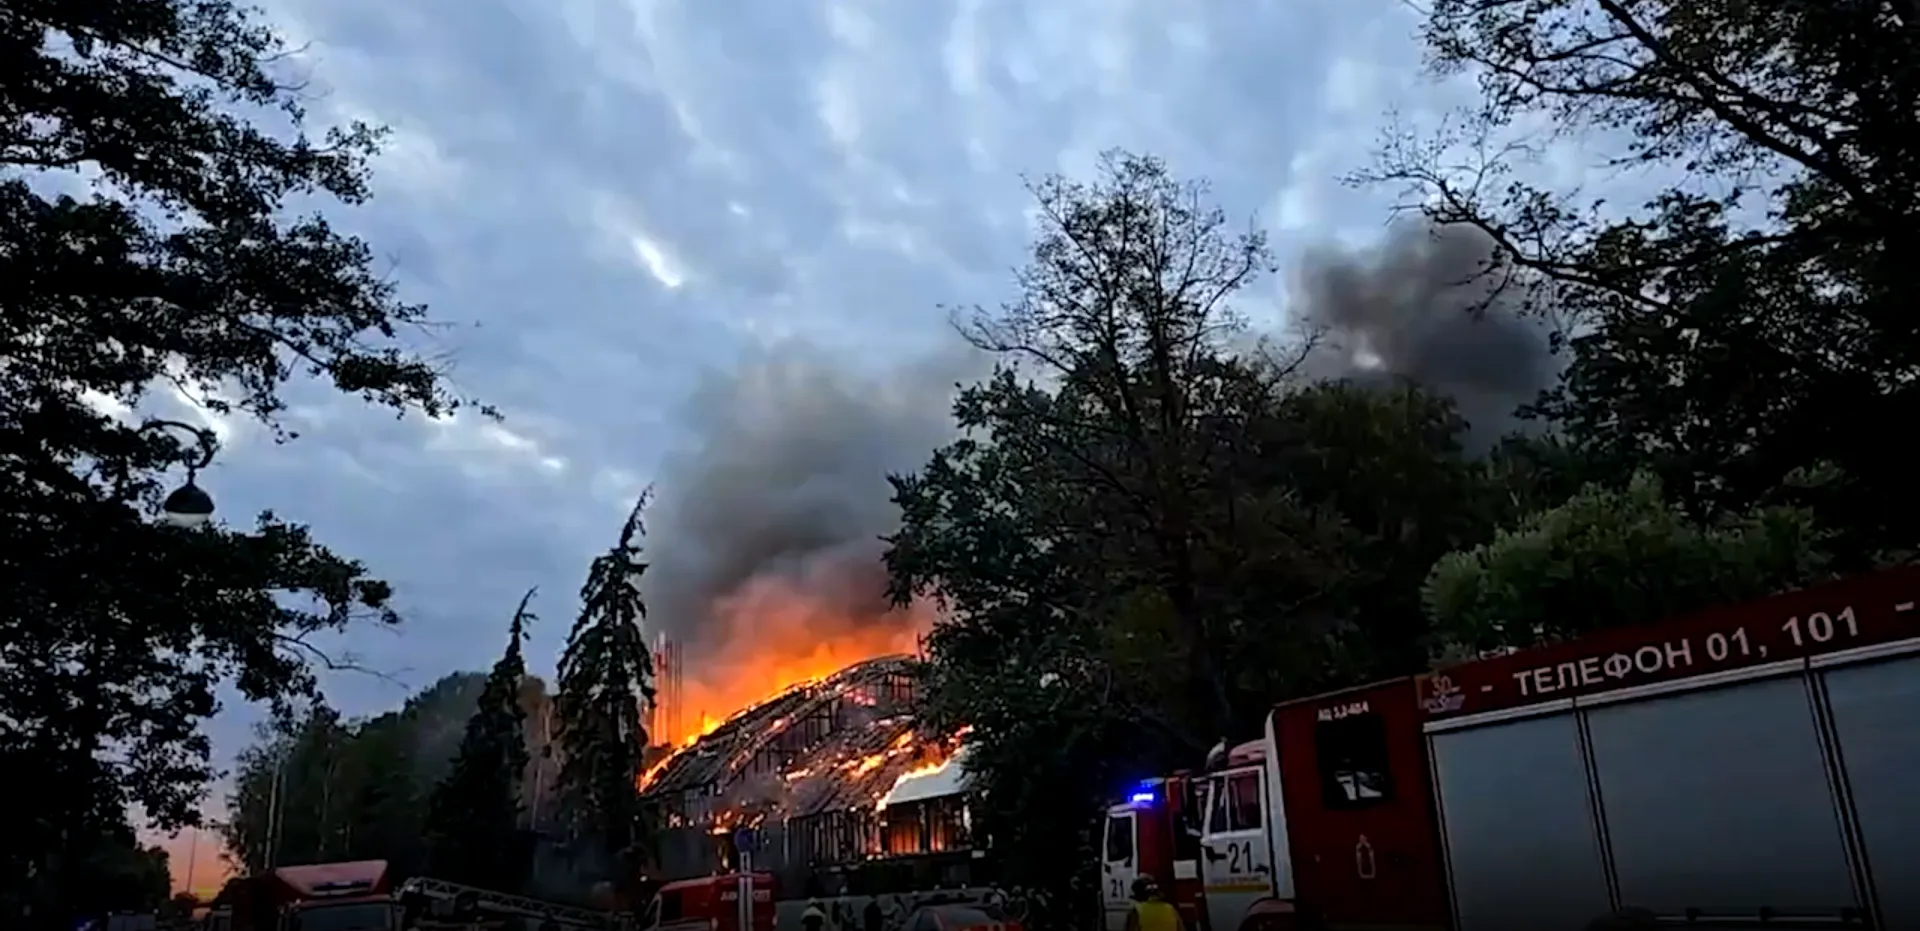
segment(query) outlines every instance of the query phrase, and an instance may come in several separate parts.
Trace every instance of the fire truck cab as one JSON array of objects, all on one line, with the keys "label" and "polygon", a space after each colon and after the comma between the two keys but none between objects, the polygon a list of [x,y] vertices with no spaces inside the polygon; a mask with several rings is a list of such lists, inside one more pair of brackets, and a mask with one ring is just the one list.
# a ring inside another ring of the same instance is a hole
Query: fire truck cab
[{"label": "fire truck cab", "polygon": [[1130,876],[1151,871],[1198,927],[1211,931],[1354,927],[1496,931],[1579,928],[1604,915],[1635,908],[1669,921],[1730,927],[1920,928],[1920,797],[1911,790],[1920,762],[1920,567],[1911,565],[1652,625],[1601,631],[1582,639],[1470,662],[1424,675],[1283,703],[1270,711],[1262,739],[1233,748],[1199,777],[1181,777],[1180,807],[1197,800],[1198,889],[1180,884],[1183,868],[1167,824],[1179,823],[1167,792],[1143,791],[1108,810],[1104,893],[1110,930],[1124,922]]},{"label": "fire truck cab", "polygon": [[1126,799],[1108,808],[1103,835],[1102,902],[1107,931],[1122,931],[1131,905],[1131,886],[1140,876],[1151,876],[1161,884],[1169,900],[1177,906],[1190,927],[1199,928],[1200,886],[1200,824],[1202,780],[1185,771],[1139,784]]}]

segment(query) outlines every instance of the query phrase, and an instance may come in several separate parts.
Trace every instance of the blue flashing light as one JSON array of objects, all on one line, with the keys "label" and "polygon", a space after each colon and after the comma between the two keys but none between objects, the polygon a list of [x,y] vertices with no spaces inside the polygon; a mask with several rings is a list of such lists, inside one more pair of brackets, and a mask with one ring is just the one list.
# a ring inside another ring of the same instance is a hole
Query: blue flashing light
[{"label": "blue flashing light", "polygon": [[1156,800],[1156,794],[1149,791],[1139,791],[1133,793],[1129,798],[1130,803],[1150,804]]}]

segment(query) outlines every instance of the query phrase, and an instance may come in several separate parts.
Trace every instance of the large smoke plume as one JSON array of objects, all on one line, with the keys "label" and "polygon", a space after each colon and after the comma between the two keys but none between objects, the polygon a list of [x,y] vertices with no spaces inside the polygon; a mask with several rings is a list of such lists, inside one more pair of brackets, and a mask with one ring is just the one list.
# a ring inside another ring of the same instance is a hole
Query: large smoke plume
[{"label": "large smoke plume", "polygon": [[898,525],[886,476],[920,469],[934,449],[953,437],[951,407],[955,384],[981,373],[977,358],[957,352],[901,365],[882,375],[859,374],[815,347],[790,345],[754,358],[729,375],[713,378],[696,393],[685,418],[694,442],[666,464],[657,484],[659,496],[649,516],[649,617],[654,629],[667,632],[695,666],[721,659],[726,647],[754,641],[758,601],[780,600],[787,616],[801,610],[810,635],[826,640],[863,627],[912,624],[916,620],[886,604],[882,537]]},{"label": "large smoke plume", "polygon": [[1438,227],[1412,220],[1394,225],[1380,245],[1362,250],[1323,248],[1309,252],[1294,282],[1294,306],[1302,324],[1321,330],[1323,341],[1309,361],[1311,375],[1373,383],[1401,377],[1454,400],[1469,425],[1468,446],[1478,452],[1524,424],[1515,418],[1516,408],[1532,401],[1558,374],[1558,360],[1549,352],[1549,325],[1521,312],[1525,289],[1492,268],[1492,241],[1476,230],[1462,226]]},{"label": "large smoke plume", "polygon": [[[955,384],[980,378],[988,364],[978,354],[955,351],[872,374],[855,372],[821,349],[792,344],[757,357],[698,391],[684,418],[693,442],[667,463],[657,484],[659,496],[649,517],[649,621],[680,645],[691,677],[708,680],[758,674],[735,661],[741,654],[872,633],[909,632],[927,618],[891,609],[884,598],[883,536],[898,524],[886,476],[920,468],[934,449],[954,436],[950,410]],[[1474,234],[1405,223],[1373,249],[1313,251],[1296,275],[1294,307],[1301,321],[1326,331],[1310,362],[1312,375],[1370,382],[1403,377],[1456,400],[1472,428],[1470,444],[1479,450],[1515,427],[1514,409],[1534,397],[1556,374],[1543,326],[1516,313],[1512,295],[1493,293],[1484,274],[1489,244]]]}]

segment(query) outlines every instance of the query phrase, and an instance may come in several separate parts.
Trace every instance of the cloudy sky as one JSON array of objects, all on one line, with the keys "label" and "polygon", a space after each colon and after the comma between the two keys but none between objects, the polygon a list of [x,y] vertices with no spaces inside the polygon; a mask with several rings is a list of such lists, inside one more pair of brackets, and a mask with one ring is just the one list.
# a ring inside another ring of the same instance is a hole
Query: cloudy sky
[{"label": "cloudy sky", "polygon": [[[525,587],[542,587],[531,655],[550,670],[586,560],[609,542],[633,495],[698,434],[687,407],[702,384],[800,342],[853,375],[882,373],[951,340],[941,306],[1003,299],[1024,246],[1022,174],[1087,173],[1099,151],[1116,146],[1164,156],[1179,174],[1211,179],[1221,203],[1270,227],[1283,262],[1328,241],[1365,243],[1382,235],[1393,191],[1349,191],[1338,176],[1365,163],[1390,107],[1417,117],[1460,97],[1422,82],[1413,12],[1397,0],[411,0],[265,0],[267,11],[297,45],[318,122],[359,118],[393,127],[370,206],[336,212],[338,223],[370,239],[410,298],[428,301],[443,322],[430,348],[450,358],[458,386],[500,407],[505,423],[399,421],[314,392],[302,392],[293,418],[302,438],[279,447],[241,424],[205,481],[229,517],[272,506],[398,584],[407,623],[401,633],[363,632],[345,646],[388,677],[333,676],[328,695],[349,715],[378,711],[449,670],[484,668],[499,652],[503,622]],[[254,714],[236,707],[215,723],[218,753],[238,750]],[[1285,311],[1282,280],[1259,296],[1276,318]]]}]

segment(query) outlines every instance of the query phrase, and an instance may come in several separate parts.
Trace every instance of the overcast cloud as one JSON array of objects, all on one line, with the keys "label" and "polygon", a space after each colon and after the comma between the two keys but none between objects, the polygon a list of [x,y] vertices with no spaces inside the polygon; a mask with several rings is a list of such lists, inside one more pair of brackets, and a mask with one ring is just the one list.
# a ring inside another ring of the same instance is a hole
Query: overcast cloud
[{"label": "overcast cloud", "polygon": [[[1087,173],[1100,150],[1116,146],[1163,156],[1181,176],[1208,178],[1230,212],[1258,215],[1289,265],[1311,246],[1383,237],[1390,191],[1348,191],[1336,179],[1364,162],[1390,107],[1417,118],[1446,102],[1419,78],[1413,16],[1399,0],[852,0],[848,2],[777,0],[264,0],[270,14],[299,45],[318,120],[365,119],[394,127],[370,206],[334,215],[386,256],[409,298],[427,301],[449,326],[432,336],[453,361],[458,385],[500,407],[507,421],[400,422],[318,391],[299,391],[294,417],[302,438],[282,447],[241,425],[204,481],[230,518],[270,506],[397,583],[408,624],[400,633],[360,633],[339,646],[393,677],[331,676],[328,695],[347,714],[375,713],[446,672],[489,665],[520,591],[541,586],[530,657],[546,672],[564,636],[586,559],[610,543],[634,494],[698,436],[688,428],[696,387],[794,339],[880,386],[894,363],[943,353],[950,336],[940,304],[992,303],[1004,297],[1026,243],[1022,174]],[[236,707],[215,723],[216,752],[226,759],[244,743],[254,712]],[[1251,296],[1249,309],[1278,321],[1288,292],[1283,275]]]}]

